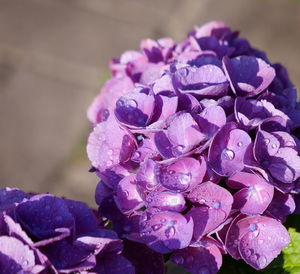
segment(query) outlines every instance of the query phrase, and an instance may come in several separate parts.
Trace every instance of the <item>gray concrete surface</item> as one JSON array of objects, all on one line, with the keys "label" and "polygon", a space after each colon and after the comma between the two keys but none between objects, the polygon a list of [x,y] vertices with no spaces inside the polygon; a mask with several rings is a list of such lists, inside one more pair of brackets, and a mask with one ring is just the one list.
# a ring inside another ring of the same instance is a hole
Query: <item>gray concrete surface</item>
[{"label": "gray concrete surface", "polygon": [[300,88],[300,2],[288,0],[142,0],[0,0],[0,186],[18,186],[28,191],[45,192],[49,191],[61,195],[83,200],[93,205],[93,193],[98,178],[87,172],[89,165],[85,155],[85,142],[89,127],[85,114],[86,108],[98,91],[107,74],[107,64],[110,58],[118,56],[127,49],[138,48],[140,40],[147,37],[156,38],[163,36],[170,36],[179,40],[196,24],[200,25],[210,20],[224,20],[234,29],[241,29],[241,35],[250,39],[253,45],[268,52],[271,61],[280,61],[288,67],[292,79]]}]

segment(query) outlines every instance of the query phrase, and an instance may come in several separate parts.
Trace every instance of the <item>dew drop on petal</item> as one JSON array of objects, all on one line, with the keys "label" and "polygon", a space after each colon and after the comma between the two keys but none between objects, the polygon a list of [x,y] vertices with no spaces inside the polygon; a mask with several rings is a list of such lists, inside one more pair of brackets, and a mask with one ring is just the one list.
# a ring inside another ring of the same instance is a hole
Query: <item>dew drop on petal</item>
[{"label": "dew drop on petal", "polygon": [[155,231],[159,230],[162,226],[162,224],[157,224],[150,227]]},{"label": "dew drop on petal", "polygon": [[269,144],[270,142],[271,141],[267,138],[265,138],[264,141],[265,144]]},{"label": "dew drop on petal", "polygon": [[133,159],[139,159],[141,155],[141,153],[137,151],[135,151],[133,155]]},{"label": "dew drop on petal", "polygon": [[272,144],[272,146],[270,146],[274,149],[278,147],[277,146],[276,144]]},{"label": "dew drop on petal", "polygon": [[234,159],[235,155],[233,151],[229,149],[225,148],[222,152],[221,155],[221,159],[224,160],[230,160],[230,161]]},{"label": "dew drop on petal", "polygon": [[243,145],[243,141],[242,143],[241,141],[237,143],[238,147],[242,147]]},{"label": "dew drop on petal", "polygon": [[250,230],[253,231],[257,230],[257,225],[255,224],[250,224],[249,227]]},{"label": "dew drop on petal", "polygon": [[169,170],[168,173],[170,175],[175,174],[175,171],[173,170]]},{"label": "dew drop on petal", "polygon": [[185,185],[189,184],[189,183],[191,180],[191,175],[189,172],[188,174],[184,174],[179,177],[179,180],[180,184]]},{"label": "dew drop on petal", "polygon": [[136,108],[138,104],[137,103],[135,100],[131,99],[127,102],[128,106],[135,108]]},{"label": "dew drop on petal", "polygon": [[173,237],[175,234],[175,229],[172,225],[172,227],[167,228],[165,232],[166,237],[169,238]]},{"label": "dew drop on petal", "polygon": [[257,259],[257,263],[260,268],[264,268],[266,266],[267,262],[267,260],[265,256],[261,256]]},{"label": "dew drop on petal", "polygon": [[213,208],[218,209],[220,208],[220,202],[216,201],[213,203]]}]

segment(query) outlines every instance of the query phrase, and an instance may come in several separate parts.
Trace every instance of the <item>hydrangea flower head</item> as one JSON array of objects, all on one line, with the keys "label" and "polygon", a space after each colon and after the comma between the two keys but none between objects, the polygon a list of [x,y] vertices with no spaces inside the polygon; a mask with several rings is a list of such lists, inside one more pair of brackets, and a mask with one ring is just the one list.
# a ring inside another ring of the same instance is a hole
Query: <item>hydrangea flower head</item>
[{"label": "hydrangea flower head", "polygon": [[100,179],[95,195],[100,214],[111,220],[120,237],[145,245],[157,253],[171,253],[171,260],[192,273],[216,273],[222,264],[222,254],[227,253],[234,258],[243,260],[256,269],[264,269],[290,241],[289,235],[283,225],[286,216],[295,210],[294,196],[299,194],[300,161],[299,148],[300,105],[296,100],[296,91],[283,66],[279,64],[272,64],[264,53],[252,47],[248,41],[221,22],[211,22],[196,28],[182,41],[178,43],[169,38],[155,40],[148,39],[141,42],[139,51],[128,51],[110,62],[112,78],[105,83],[103,89],[88,109],[88,116],[94,127],[88,139],[87,152],[93,167]]}]

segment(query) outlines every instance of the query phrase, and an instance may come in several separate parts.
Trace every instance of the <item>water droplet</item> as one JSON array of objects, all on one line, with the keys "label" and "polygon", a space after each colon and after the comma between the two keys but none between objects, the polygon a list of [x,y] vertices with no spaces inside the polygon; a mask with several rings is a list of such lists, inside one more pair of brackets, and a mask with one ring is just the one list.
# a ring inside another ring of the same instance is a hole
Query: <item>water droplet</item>
[{"label": "water droplet", "polygon": [[189,183],[191,180],[191,175],[189,172],[188,174],[184,174],[179,177],[179,180],[180,184],[185,185],[189,184]]},{"label": "water droplet", "polygon": [[233,160],[235,156],[234,152],[231,150],[226,148],[226,149],[223,150],[221,154],[221,159],[224,160]]},{"label": "water droplet", "polygon": [[257,230],[257,225],[255,224],[250,224],[249,227],[250,230],[253,231]]},{"label": "water droplet", "polygon": [[132,158],[135,159],[139,159],[141,157],[141,153],[139,151],[135,151]]},{"label": "water droplet", "polygon": [[186,259],[186,263],[190,264],[191,263],[194,261],[194,257],[192,256],[188,256]]},{"label": "water droplet", "polygon": [[128,99],[127,105],[131,107],[136,108],[138,104],[135,100],[131,99],[129,101]]},{"label": "water droplet", "polygon": [[265,140],[264,138],[264,143],[267,144],[271,143],[270,142],[270,141],[267,137]]},{"label": "water droplet", "polygon": [[169,170],[168,173],[170,175],[175,174],[175,171],[173,170]]},{"label": "water droplet", "polygon": [[26,259],[23,263],[24,266],[27,266],[29,263],[28,259],[27,261]]},{"label": "water droplet", "polygon": [[170,228],[166,229],[165,234],[167,238],[170,238],[174,236],[175,234],[175,229],[172,225],[172,227],[168,227]]},{"label": "water droplet", "polygon": [[162,224],[157,224],[150,227],[155,231],[159,230],[162,226]]},{"label": "water droplet", "polygon": [[262,256],[258,258],[257,263],[260,268],[264,268],[266,266],[267,262],[267,260],[265,256]]},{"label": "water droplet", "polygon": [[116,107],[120,107],[124,106],[125,103],[123,99],[119,99],[116,104],[118,106]]},{"label": "water droplet", "polygon": [[122,192],[124,193],[124,194],[127,198],[129,196],[129,192],[126,190]]},{"label": "water droplet", "polygon": [[210,274],[211,273],[207,267],[205,266],[204,266],[199,269],[198,274]]},{"label": "water droplet", "polygon": [[241,141],[237,143],[238,147],[242,147],[243,145],[243,141],[242,143]]},{"label": "water droplet", "polygon": [[108,155],[112,155],[113,153],[113,152],[110,148],[107,152]]},{"label": "water droplet", "polygon": [[278,148],[277,147],[277,145],[276,144],[272,144],[271,148],[272,147],[274,149]]},{"label": "water droplet", "polygon": [[[205,199],[201,199],[200,198],[199,203],[202,204],[206,203],[206,200]],[[199,201],[197,200],[199,199],[195,198],[195,202]]]},{"label": "water droplet", "polygon": [[166,221],[166,219],[161,219],[160,221],[163,223],[167,222]]},{"label": "water droplet", "polygon": [[139,135],[136,137],[138,141],[142,141],[144,139],[142,135]]},{"label": "water droplet", "polygon": [[244,251],[246,256],[249,257],[252,255],[252,251],[249,249],[247,249]]},{"label": "water droplet", "polygon": [[213,208],[218,209],[220,208],[220,202],[219,201],[215,201],[213,204]]},{"label": "water droplet", "polygon": [[258,258],[259,257],[255,254],[254,254],[250,256],[250,258],[252,261],[256,261]]},{"label": "water droplet", "polygon": [[183,145],[179,145],[174,148],[179,152],[182,152],[183,151],[185,147]]}]

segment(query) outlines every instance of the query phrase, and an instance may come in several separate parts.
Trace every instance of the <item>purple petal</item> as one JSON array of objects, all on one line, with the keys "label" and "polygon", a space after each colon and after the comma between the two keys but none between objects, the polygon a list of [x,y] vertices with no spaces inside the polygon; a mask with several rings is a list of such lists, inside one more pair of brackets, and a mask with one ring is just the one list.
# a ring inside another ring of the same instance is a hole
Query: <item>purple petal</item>
[{"label": "purple petal", "polygon": [[192,188],[198,184],[202,182],[204,176],[206,171],[206,162],[202,160],[201,164],[197,159],[186,157],[185,158],[181,158],[170,164],[157,164],[156,169],[156,178],[158,182],[168,189],[180,192],[186,191]]},{"label": "purple petal", "polygon": [[179,193],[169,192],[170,191],[166,191],[164,192],[159,192],[157,193],[153,192],[148,195],[146,200],[147,206],[148,207],[152,207],[157,208],[163,211],[170,211],[181,212],[185,207],[185,200],[183,195]]},{"label": "purple petal", "polygon": [[222,255],[218,247],[214,245],[207,245],[209,246],[194,247],[190,247],[175,251],[172,255],[170,259],[174,263],[183,267],[192,274],[207,273],[216,274],[220,268],[222,264]]},{"label": "purple petal", "polygon": [[96,216],[92,210],[86,204],[82,202],[65,199],[64,200],[65,203],[68,207],[69,211],[73,216],[75,220],[75,230],[77,235],[84,234],[97,230],[99,225],[99,222]]},{"label": "purple petal", "polygon": [[20,204],[18,206],[16,209],[16,215],[18,220],[23,226],[29,232],[38,238],[41,239],[57,236],[55,229],[60,228],[73,229],[74,225],[74,219],[63,199],[53,196],[49,194],[44,194],[42,195],[34,195],[31,199]]},{"label": "purple petal", "polygon": [[225,56],[223,60],[224,64],[224,69],[230,82],[230,86],[237,96],[247,96],[245,97],[253,96],[258,94],[267,88],[273,80],[275,76],[275,70],[271,66],[261,59],[250,56],[241,56],[230,59]]},{"label": "purple petal", "polygon": [[136,180],[136,176],[134,174],[127,176],[120,181],[118,187],[117,186],[117,191],[115,199],[117,205],[122,212],[126,212],[134,210],[139,208],[143,206],[143,201],[139,194],[137,190]]},{"label": "purple petal", "polygon": [[144,93],[140,93],[134,92],[136,93],[129,93],[121,97],[116,103],[115,113],[116,117],[120,122],[129,126],[142,127],[147,125],[151,119],[153,113],[154,107],[154,101],[155,99],[153,95],[148,95]]},{"label": "purple petal", "polygon": [[23,273],[27,270],[29,271],[35,264],[35,258],[33,250],[30,249],[29,246],[23,244],[22,242],[15,238],[6,236],[0,236],[0,268],[2,273],[13,273],[11,274]]},{"label": "purple petal", "polygon": [[185,218],[184,216],[179,213],[175,212],[163,211],[164,212],[153,213],[145,212],[141,217],[140,225],[141,231],[140,230],[141,236],[145,243],[152,249],[160,253],[168,253],[175,249],[179,249],[187,247],[190,243],[192,237],[193,231],[193,220]]},{"label": "purple petal", "polygon": [[214,136],[217,131],[223,126],[225,125],[226,121],[226,116],[224,110],[219,106],[212,106],[204,109],[199,115],[195,116],[195,118],[199,126],[200,130],[201,133],[205,134],[207,139],[208,139]]},{"label": "purple petal", "polygon": [[[88,139],[87,152],[89,158],[93,166],[102,171],[113,166],[117,164],[121,161],[125,162],[130,159],[131,153],[135,146],[133,138],[127,134],[124,130],[120,128],[115,119],[111,118],[106,121],[99,124],[95,127],[93,131],[90,135]],[[111,134],[112,131],[115,134]]]},{"label": "purple petal", "polygon": [[197,95],[206,96],[218,96],[225,95],[227,91],[229,85],[225,75],[221,68],[215,65],[211,64],[207,64],[200,67],[199,68],[190,66],[185,67],[178,69],[175,73],[173,77],[173,82],[176,87],[183,93],[189,93]]},{"label": "purple petal", "polygon": [[295,201],[292,195],[290,194],[285,194],[278,191],[275,191],[273,199],[267,210],[270,215],[279,220],[283,221],[285,216],[287,216],[291,214],[295,211],[296,206]]},{"label": "purple petal", "polygon": [[241,213],[250,215],[261,214],[263,213],[272,201],[274,191],[274,187],[266,182],[263,178],[257,175],[243,172],[239,172],[230,177],[227,182],[227,186],[234,188],[242,188],[241,190],[234,194],[234,203],[233,208],[239,209]]},{"label": "purple petal", "polygon": [[26,193],[22,191],[17,188],[11,188],[8,187],[0,189],[0,209],[2,210],[9,209],[9,207],[14,207],[16,203],[19,203],[23,201],[21,200],[27,199],[31,197],[31,195]]},{"label": "purple petal", "polygon": [[97,96],[89,107],[87,113],[88,118],[94,125],[101,122],[106,121],[113,111],[117,99],[129,91],[134,88],[133,83],[129,77],[124,76],[120,78],[113,78],[107,81],[104,85],[101,91],[98,96]]},{"label": "purple petal", "polygon": [[225,176],[230,176],[236,172],[241,171],[244,167],[244,158],[246,151],[248,147],[251,143],[251,139],[249,135],[244,131],[236,128],[236,123],[227,123],[215,136],[212,141],[209,151],[209,155],[208,158],[213,170],[220,175]]},{"label": "purple petal", "polygon": [[282,249],[289,244],[290,240],[289,234],[284,226],[279,222],[272,218],[263,216],[256,216],[252,217],[245,218],[237,222],[239,229],[244,231],[243,236],[240,237],[239,250],[242,258],[249,264],[257,270],[265,268],[272,260],[278,256]]},{"label": "purple petal", "polygon": [[182,154],[190,150],[195,146],[199,144],[204,138],[203,134],[200,132],[199,127],[197,123],[189,113],[183,113],[175,117],[171,122],[167,130],[167,136],[170,141],[172,145],[173,154],[178,155]]}]

